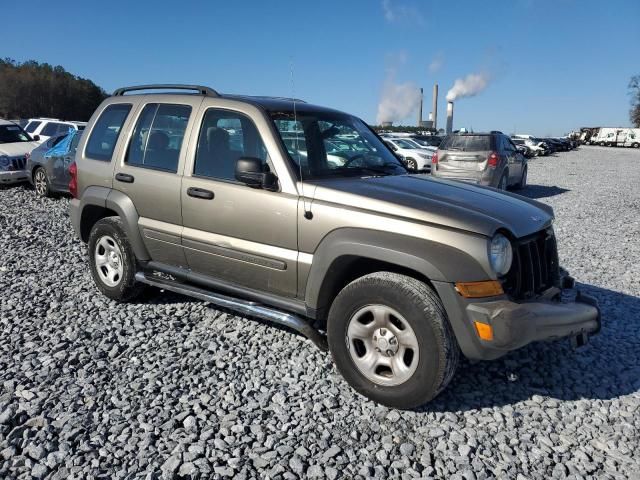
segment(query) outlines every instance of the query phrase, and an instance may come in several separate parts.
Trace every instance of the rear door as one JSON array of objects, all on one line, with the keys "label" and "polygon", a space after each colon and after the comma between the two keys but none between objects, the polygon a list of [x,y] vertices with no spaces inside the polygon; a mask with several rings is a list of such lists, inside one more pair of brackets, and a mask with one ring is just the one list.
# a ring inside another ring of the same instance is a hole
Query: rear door
[{"label": "rear door", "polygon": [[180,195],[181,181],[187,147],[185,139],[192,126],[194,117],[202,101],[202,97],[182,95],[148,95],[137,107],[132,130],[128,134],[126,146],[115,167],[113,188],[127,195],[133,202],[139,216],[139,225],[144,242],[153,260],[175,266],[186,267],[186,261],[181,244],[182,214]]}]

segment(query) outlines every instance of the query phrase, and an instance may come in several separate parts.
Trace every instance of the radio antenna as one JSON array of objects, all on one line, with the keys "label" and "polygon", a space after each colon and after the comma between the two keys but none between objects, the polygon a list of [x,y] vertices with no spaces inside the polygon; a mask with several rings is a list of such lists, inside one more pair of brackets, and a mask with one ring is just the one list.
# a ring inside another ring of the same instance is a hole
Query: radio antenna
[{"label": "radio antenna", "polygon": [[[297,153],[299,151],[298,134],[296,100],[294,78],[294,68],[293,57],[290,60],[290,71],[292,99],[293,104],[294,122],[295,134],[294,147]],[[301,158],[298,154],[298,165],[300,180],[302,200],[303,203],[304,217],[310,221],[313,217],[311,210],[306,207],[306,199],[304,189],[303,171]]]}]

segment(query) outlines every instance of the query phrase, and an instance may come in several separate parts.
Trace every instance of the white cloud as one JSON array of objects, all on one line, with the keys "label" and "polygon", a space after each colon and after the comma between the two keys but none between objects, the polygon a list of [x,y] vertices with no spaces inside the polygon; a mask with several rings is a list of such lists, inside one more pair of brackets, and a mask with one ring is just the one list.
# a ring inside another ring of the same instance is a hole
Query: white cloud
[{"label": "white cloud", "polygon": [[436,55],[432,60],[428,68],[430,73],[433,74],[437,73],[442,67],[444,63],[444,56],[442,52],[440,52],[436,54]]},{"label": "white cloud", "polygon": [[382,0],[382,7],[385,19],[390,23],[409,22],[413,22],[422,25],[425,23],[422,15],[415,7],[397,3],[395,0]]}]

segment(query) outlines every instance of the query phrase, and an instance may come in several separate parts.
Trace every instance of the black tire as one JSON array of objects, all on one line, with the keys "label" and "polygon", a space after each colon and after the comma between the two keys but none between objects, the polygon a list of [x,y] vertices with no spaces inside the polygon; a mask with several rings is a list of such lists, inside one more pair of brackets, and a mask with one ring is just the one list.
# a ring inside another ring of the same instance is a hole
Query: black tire
[{"label": "black tire", "polygon": [[634,143],[631,145],[633,149],[634,148],[640,148],[640,143],[636,143],[638,142]]},{"label": "black tire", "polygon": [[405,159],[406,164],[408,168],[413,170],[417,171],[417,164],[416,160],[410,157]]},{"label": "black tire", "polygon": [[[444,307],[435,292],[425,283],[411,277],[391,272],[377,272],[357,279],[349,284],[338,294],[329,311],[327,331],[330,349],[337,368],[348,383],[362,395],[386,406],[403,409],[415,408],[424,404],[436,397],[450,382],[457,368],[459,357],[459,347],[449,323]],[[350,320],[359,309],[372,304],[388,306],[403,316],[416,335],[419,352],[416,371],[405,382],[395,386],[380,386],[363,375],[352,360],[346,333]]]},{"label": "black tire", "polygon": [[[92,275],[95,283],[99,290],[106,296],[114,300],[125,302],[133,299],[140,295],[144,289],[144,285],[135,281],[135,275],[138,269],[137,261],[127,237],[122,224],[122,220],[118,217],[106,217],[95,223],[91,230],[88,243],[88,258]],[[97,242],[106,237],[111,238],[118,247],[121,254],[122,274],[115,286],[111,286],[106,283],[98,272],[95,255]]]},{"label": "black tire", "polygon": [[525,188],[527,183],[528,167],[525,166],[520,181],[515,185],[515,189],[520,190],[524,189]]},{"label": "black tire", "polygon": [[42,198],[48,198],[53,197],[53,192],[51,188],[50,183],[46,171],[44,167],[36,167],[33,173],[33,177],[34,188],[38,196]]},{"label": "black tire", "polygon": [[505,171],[500,178],[496,188],[500,190],[506,191],[508,188],[508,173],[509,172]]}]

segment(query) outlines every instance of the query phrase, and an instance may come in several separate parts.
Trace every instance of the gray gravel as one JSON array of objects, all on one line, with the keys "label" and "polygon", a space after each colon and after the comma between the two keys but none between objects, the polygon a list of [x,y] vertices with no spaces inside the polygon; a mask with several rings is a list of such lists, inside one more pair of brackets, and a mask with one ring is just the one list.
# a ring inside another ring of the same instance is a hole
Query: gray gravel
[{"label": "gray gravel", "polygon": [[442,477],[462,479],[505,478],[640,478],[640,151],[587,147],[530,162],[529,186],[524,193],[554,206],[561,258],[565,267],[602,303],[604,331],[584,348],[573,352],[566,341],[532,345],[495,362],[471,364],[465,360],[448,390],[422,411],[400,412],[377,405],[355,394],[338,375],[329,358],[299,336],[264,323],[250,321],[179,296],[152,291],[144,301],[126,306],[113,303],[98,294],[87,270],[84,245],[74,238],[67,214],[68,199],[39,200],[31,189],[20,186],[0,189],[0,478],[286,478],[395,478]]}]

